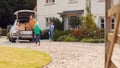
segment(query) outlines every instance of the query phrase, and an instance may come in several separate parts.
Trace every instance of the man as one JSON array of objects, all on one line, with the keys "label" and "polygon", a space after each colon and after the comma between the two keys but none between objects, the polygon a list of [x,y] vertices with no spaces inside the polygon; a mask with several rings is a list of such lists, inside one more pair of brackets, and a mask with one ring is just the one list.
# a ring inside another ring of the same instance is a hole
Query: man
[{"label": "man", "polygon": [[16,24],[16,28],[17,40],[16,38],[17,41],[15,42],[19,42],[20,33],[20,29],[21,29],[18,21]]},{"label": "man", "polygon": [[33,17],[31,14],[29,18],[30,18],[29,24],[31,25],[32,31],[32,42],[34,42],[34,30],[33,30],[36,23],[36,21]]}]

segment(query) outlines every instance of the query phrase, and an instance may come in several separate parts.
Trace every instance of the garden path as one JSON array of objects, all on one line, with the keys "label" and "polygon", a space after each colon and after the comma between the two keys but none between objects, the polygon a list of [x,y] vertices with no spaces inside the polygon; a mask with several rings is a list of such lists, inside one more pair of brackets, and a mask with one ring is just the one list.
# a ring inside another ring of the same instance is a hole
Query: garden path
[{"label": "garden path", "polygon": [[[28,41],[25,42],[23,41],[19,43],[11,43],[4,37],[2,38],[0,38],[0,45],[7,46],[15,47],[24,48],[32,49],[46,52],[51,55],[52,59],[52,62],[48,65],[43,68],[104,68],[104,54],[105,52],[104,43],[89,43],[73,42],[55,42],[46,40],[42,40],[41,42],[41,46],[37,46],[33,43],[29,43]],[[120,46],[116,45],[114,54],[113,59],[113,60],[118,61],[115,63],[119,66],[117,67],[120,68]],[[117,58],[114,58],[115,57]]]}]

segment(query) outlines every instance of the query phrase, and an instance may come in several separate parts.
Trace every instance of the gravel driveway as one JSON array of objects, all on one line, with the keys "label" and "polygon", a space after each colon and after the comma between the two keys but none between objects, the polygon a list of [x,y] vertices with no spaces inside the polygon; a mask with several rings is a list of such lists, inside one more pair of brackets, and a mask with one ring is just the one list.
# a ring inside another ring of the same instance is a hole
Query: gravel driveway
[{"label": "gravel driveway", "polygon": [[[54,42],[46,40],[42,40],[41,42],[41,46],[37,46],[33,43],[28,43],[27,41],[25,42],[17,43],[13,43],[7,42],[9,41],[5,39],[7,38],[4,38],[0,39],[0,45],[2,45],[16,47],[24,48],[33,49],[46,52],[51,55],[52,59],[52,62],[48,65],[43,68],[104,68],[104,43],[93,43],[95,44],[91,43],[87,43],[75,42]],[[115,57],[116,55],[119,59],[120,57],[120,55],[118,57],[118,53],[120,54],[120,50],[118,46],[117,48],[119,49],[116,49],[117,52],[115,52]],[[118,63],[115,63],[119,65],[120,64],[120,60]],[[117,59],[113,59],[117,61],[119,60]]]}]

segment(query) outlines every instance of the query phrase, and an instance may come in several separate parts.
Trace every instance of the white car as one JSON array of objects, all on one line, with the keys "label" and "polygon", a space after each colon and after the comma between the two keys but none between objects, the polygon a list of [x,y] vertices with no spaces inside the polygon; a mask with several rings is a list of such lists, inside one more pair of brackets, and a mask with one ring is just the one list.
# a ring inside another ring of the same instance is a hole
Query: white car
[{"label": "white car", "polygon": [[[17,33],[16,28],[16,24],[18,21],[21,25],[25,25],[28,24],[29,20],[29,16],[31,15],[35,15],[37,13],[35,11],[29,10],[18,10],[20,11],[16,11],[14,14],[16,15],[16,19],[13,26],[11,27],[9,32],[10,34],[9,41],[13,42],[17,42],[16,41],[17,36],[16,31]],[[32,41],[32,29],[29,29],[29,30],[25,28],[23,29],[25,30],[20,31],[20,35],[19,39],[24,40],[28,40]],[[22,27],[21,26],[21,28],[22,28]]]}]

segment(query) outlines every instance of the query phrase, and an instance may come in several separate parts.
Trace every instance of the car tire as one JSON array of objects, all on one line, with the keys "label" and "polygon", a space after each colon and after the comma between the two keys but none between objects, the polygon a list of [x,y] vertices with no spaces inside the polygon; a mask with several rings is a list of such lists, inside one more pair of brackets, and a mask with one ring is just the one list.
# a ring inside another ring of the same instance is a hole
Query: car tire
[{"label": "car tire", "polygon": [[10,43],[11,42],[11,38],[9,38]]}]

